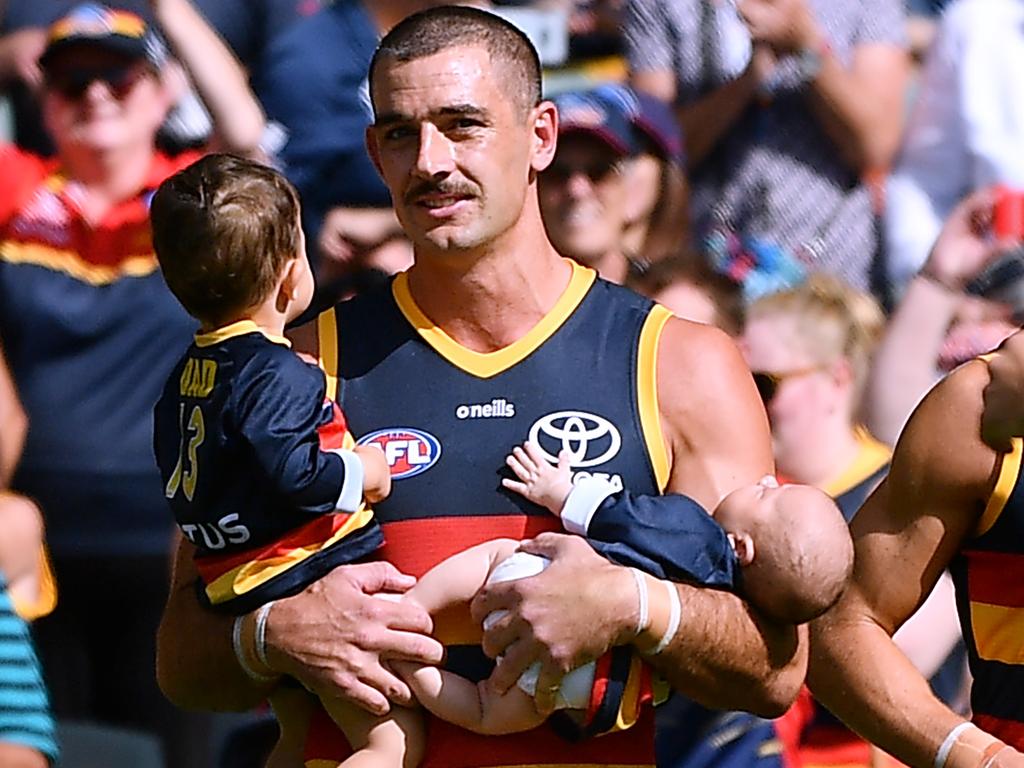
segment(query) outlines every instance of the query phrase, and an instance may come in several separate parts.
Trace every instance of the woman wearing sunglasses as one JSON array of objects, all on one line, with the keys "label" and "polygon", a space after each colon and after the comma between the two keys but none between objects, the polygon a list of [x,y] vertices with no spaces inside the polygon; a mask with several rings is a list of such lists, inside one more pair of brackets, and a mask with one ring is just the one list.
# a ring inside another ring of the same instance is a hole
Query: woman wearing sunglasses
[{"label": "woman wearing sunglasses", "polygon": [[[833,277],[818,274],[797,288],[765,297],[749,307],[742,346],[770,419],[777,470],[782,478],[819,487],[833,497],[849,521],[888,471],[892,449],[871,435],[861,421],[863,396],[875,348],[884,328],[884,317],[876,301]],[[941,694],[950,697],[958,694],[962,671],[959,636],[949,582],[943,579],[921,613],[904,627],[899,640],[921,669],[931,676]],[[799,738],[799,753],[804,766],[894,764],[878,753],[807,696],[788,717]]]}]

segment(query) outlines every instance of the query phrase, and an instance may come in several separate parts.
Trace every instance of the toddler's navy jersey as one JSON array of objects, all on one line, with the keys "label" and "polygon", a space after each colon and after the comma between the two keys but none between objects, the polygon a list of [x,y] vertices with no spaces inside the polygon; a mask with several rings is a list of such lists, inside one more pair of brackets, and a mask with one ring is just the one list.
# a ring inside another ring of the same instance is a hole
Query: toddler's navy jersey
[{"label": "toddler's navy jersey", "polygon": [[[173,372],[155,409],[155,451],[170,505],[185,536],[197,547],[196,562],[210,603],[240,613],[303,588],[337,565],[361,558],[381,545],[382,534],[370,510],[362,505],[362,473],[345,464],[359,459],[323,449],[352,446],[337,404],[326,400],[324,372],[293,354],[285,340],[268,337],[252,321],[243,321],[206,334],[199,334]],[[325,430],[333,433],[334,445],[322,445]]]}]

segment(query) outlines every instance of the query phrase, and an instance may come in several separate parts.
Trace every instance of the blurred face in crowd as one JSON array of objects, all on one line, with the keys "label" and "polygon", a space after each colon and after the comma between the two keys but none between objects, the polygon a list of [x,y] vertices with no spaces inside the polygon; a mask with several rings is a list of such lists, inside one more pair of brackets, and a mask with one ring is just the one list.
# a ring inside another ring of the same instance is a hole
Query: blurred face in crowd
[{"label": "blurred face in crowd", "polygon": [[771,425],[775,455],[780,473],[794,472],[790,459],[819,435],[822,422],[840,409],[848,412],[853,390],[849,377],[837,374],[837,368],[845,368],[835,361],[823,360],[811,353],[809,343],[797,317],[780,313],[752,317],[748,322],[742,340],[743,352],[764,400]]},{"label": "blurred face in crowd", "polygon": [[653,300],[667,308],[677,316],[689,320],[710,325],[718,325],[719,318],[717,309],[713,299],[707,291],[692,282],[685,280],[676,280],[651,296]]},{"label": "blurred face in crowd", "polygon": [[627,190],[622,159],[600,139],[586,134],[569,133],[560,137],[557,153],[552,164],[540,177],[539,187],[542,216],[550,238],[558,252],[585,264],[595,264],[608,254],[620,252],[626,223],[626,204]]},{"label": "blurred face in crowd", "polygon": [[661,193],[662,161],[656,156],[650,153],[643,153],[625,162],[625,174],[627,190],[625,213],[626,223],[630,225],[650,218],[654,211]]},{"label": "blurred face in crowd", "polygon": [[408,62],[382,61],[377,68],[373,91],[376,121],[366,135],[370,152],[392,195],[396,212],[418,255],[443,252],[447,255],[478,251],[510,232],[520,220],[534,174],[549,163],[554,144],[555,119],[553,106],[547,103],[528,109],[502,90],[504,64],[493,63],[485,47],[457,47]]},{"label": "blurred face in crowd", "polygon": [[112,151],[152,143],[171,103],[157,74],[146,61],[127,57],[98,47],[78,46],[62,52],[47,69],[43,101],[44,119],[59,151]]}]

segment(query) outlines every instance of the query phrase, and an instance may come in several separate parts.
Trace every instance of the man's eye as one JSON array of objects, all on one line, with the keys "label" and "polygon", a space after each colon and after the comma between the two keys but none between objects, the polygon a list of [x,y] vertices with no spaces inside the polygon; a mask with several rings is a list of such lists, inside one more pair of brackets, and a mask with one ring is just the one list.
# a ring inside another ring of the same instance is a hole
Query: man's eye
[{"label": "man's eye", "polygon": [[415,135],[415,131],[411,128],[407,127],[396,127],[387,130],[384,135],[386,140],[393,141],[403,140]]}]

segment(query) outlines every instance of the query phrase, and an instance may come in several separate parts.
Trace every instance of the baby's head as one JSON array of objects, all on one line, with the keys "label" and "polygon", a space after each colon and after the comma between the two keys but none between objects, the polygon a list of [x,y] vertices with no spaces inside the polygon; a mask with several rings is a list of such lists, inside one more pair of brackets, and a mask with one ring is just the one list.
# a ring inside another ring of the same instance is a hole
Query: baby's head
[{"label": "baby's head", "polygon": [[730,536],[742,569],[744,593],[753,605],[771,617],[793,623],[807,622],[827,611],[840,597],[853,570],[853,547],[847,524],[833,501],[823,492],[810,486],[790,485],[779,487],[772,477],[757,484],[741,488],[728,495],[715,510],[714,517]]},{"label": "baby's head", "polygon": [[299,215],[299,199],[296,190],[280,173],[264,165],[231,155],[208,155],[162,182],[155,195],[150,209],[154,249],[169,288],[186,310],[208,330],[247,317],[274,295],[287,323],[307,308],[312,297],[313,286]]}]

